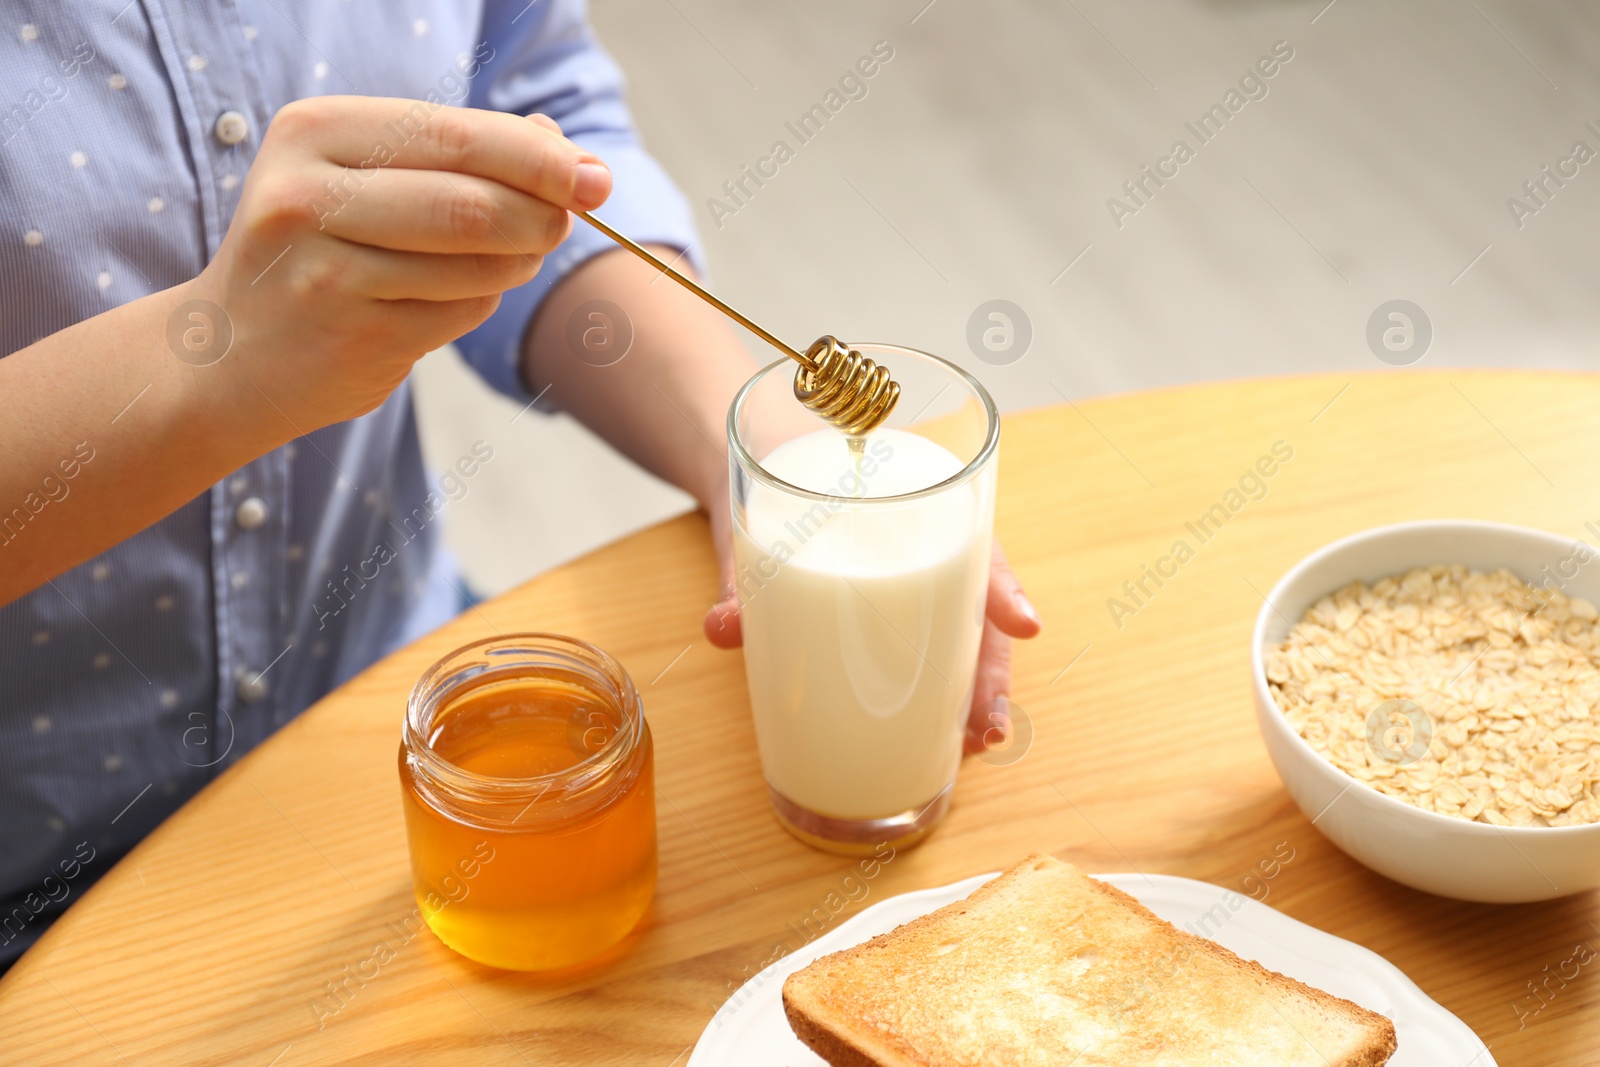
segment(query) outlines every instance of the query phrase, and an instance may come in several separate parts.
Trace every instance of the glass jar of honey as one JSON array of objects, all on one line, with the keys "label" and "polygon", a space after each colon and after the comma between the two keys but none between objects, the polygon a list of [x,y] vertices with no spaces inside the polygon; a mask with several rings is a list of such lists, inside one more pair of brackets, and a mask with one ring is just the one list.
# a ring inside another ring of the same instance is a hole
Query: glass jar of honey
[{"label": "glass jar of honey", "polygon": [[548,970],[581,962],[616,944],[637,924],[649,905],[658,875],[652,742],[638,693],[621,664],[600,649],[581,641],[552,634],[517,634],[474,642],[444,657],[421,677],[409,697],[399,761],[415,895],[425,922],[445,944],[479,963],[513,970]]}]

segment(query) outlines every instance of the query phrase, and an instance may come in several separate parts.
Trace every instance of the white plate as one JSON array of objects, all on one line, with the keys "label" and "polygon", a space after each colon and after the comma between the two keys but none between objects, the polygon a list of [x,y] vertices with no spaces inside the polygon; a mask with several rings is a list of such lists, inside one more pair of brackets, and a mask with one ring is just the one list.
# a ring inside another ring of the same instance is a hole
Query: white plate
[{"label": "white plate", "polygon": [[[1463,1022],[1432,1000],[1394,966],[1371,951],[1295,920],[1264,904],[1210,884],[1172,876],[1119,873],[1093,876],[1129,893],[1160,917],[1180,927],[1188,924],[1242,957],[1380,1013],[1394,1021],[1399,1047],[1388,1067],[1496,1067],[1486,1047]],[[996,875],[986,874],[944,887],[913,892],[881,901],[767,968],[744,985],[712,1018],[688,1062],[688,1067],[827,1067],[792,1034],[781,1004],[783,979],[825,954],[851,947],[964,897]],[[1203,925],[1200,919],[1220,903],[1224,908]]]}]

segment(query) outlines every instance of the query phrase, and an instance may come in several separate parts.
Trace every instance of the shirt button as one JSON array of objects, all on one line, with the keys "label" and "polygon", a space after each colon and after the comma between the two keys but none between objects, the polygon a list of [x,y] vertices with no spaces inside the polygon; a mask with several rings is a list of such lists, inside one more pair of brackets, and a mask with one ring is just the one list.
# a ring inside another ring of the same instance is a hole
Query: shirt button
[{"label": "shirt button", "polygon": [[241,502],[236,509],[235,518],[237,525],[243,530],[253,530],[261,526],[265,521],[268,515],[268,509],[264,501],[258,497],[250,497]]},{"label": "shirt button", "polygon": [[249,124],[247,118],[240,111],[230,110],[221,114],[216,121],[213,133],[222,144],[231,146],[236,145],[245,140],[249,133]]},{"label": "shirt button", "polygon": [[259,672],[246,670],[240,674],[237,685],[238,696],[245,704],[252,704],[263,698],[267,693],[267,684]]}]

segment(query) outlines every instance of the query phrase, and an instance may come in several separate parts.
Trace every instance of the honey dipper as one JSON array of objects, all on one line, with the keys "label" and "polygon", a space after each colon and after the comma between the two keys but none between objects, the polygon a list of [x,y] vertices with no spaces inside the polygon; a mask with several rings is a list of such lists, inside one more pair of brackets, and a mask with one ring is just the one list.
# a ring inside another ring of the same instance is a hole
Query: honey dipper
[{"label": "honey dipper", "polygon": [[592,226],[800,364],[794,379],[794,395],[805,407],[841,431],[856,438],[869,433],[886,421],[900,395],[900,385],[891,380],[888,370],[830,335],[822,335],[802,354],[657,257],[586,210],[575,213]]}]

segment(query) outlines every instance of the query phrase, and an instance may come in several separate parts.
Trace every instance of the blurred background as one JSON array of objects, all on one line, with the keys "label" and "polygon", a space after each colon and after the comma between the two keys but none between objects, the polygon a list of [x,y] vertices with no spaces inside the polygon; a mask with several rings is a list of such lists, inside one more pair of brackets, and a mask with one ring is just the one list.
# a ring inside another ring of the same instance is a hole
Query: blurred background
[{"label": "blurred background", "polygon": [[[802,345],[821,333],[921,347],[959,363],[986,383],[1004,411],[1210,379],[1315,372],[1389,372],[1392,365],[1592,367],[1600,322],[1600,158],[1600,8],[1575,2],[1517,5],[1505,0],[1153,0],[1135,5],[1102,0],[819,0],[790,6],[711,0],[590,0],[597,31],[631,78],[631,103],[647,143],[695,205],[716,291],[782,336]],[[475,592],[488,595],[636,529],[691,508],[691,500],[631,466],[566,417],[527,412],[489,391],[446,349],[416,369],[425,451],[441,462],[465,453],[493,425],[496,456],[477,481],[495,482],[450,507],[448,537]],[[888,58],[804,144],[792,130],[875,46]],[[724,190],[783,140],[794,153],[776,174],[735,201]]]}]

